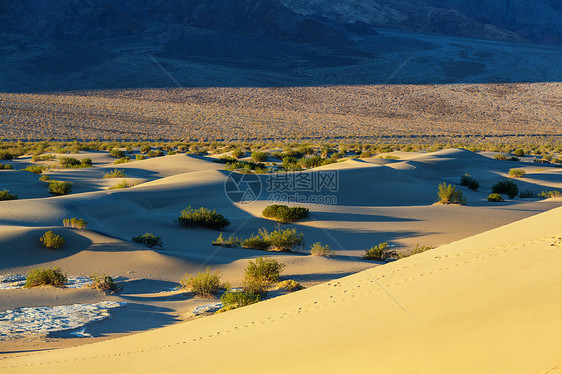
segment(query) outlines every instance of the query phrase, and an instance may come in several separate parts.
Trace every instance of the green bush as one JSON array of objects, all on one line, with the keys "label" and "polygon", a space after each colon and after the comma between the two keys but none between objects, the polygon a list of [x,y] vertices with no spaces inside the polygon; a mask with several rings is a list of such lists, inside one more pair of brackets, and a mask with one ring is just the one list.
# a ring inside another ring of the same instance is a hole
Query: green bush
[{"label": "green bush", "polygon": [[214,241],[213,240],[212,245],[217,246],[225,247],[228,248],[232,248],[237,247],[241,245],[241,242],[239,238],[233,235],[230,235],[228,239],[224,239],[223,237],[223,233],[220,233],[219,237]]},{"label": "green bush", "polygon": [[28,166],[22,170],[27,171],[36,174],[41,174],[45,169],[45,167],[40,165],[30,165]]},{"label": "green bush", "polygon": [[271,218],[283,223],[294,222],[309,217],[309,209],[302,207],[289,207],[285,205],[268,205],[262,212],[263,216],[267,218]]},{"label": "green bush", "polygon": [[38,286],[43,285],[51,285],[59,287],[63,287],[67,280],[66,276],[62,272],[60,268],[56,267],[51,269],[40,268],[36,268],[29,271],[26,279],[26,283],[24,287],[29,288]]},{"label": "green bush", "polygon": [[5,164],[5,165],[0,163],[0,170],[11,170],[14,168],[9,164]]},{"label": "green bush", "polygon": [[119,293],[122,289],[122,287],[116,284],[112,277],[107,275],[91,275],[90,277],[92,280],[92,284],[90,287],[97,290],[108,293]]},{"label": "green bush", "polygon": [[165,154],[159,149],[155,149],[157,150],[151,150],[147,152],[147,156],[152,158],[157,157],[163,156]]},{"label": "green bush", "polygon": [[525,155],[525,153],[523,149],[519,148],[520,149],[516,149],[513,153],[516,157],[517,156],[521,157]]},{"label": "green bush", "polygon": [[286,230],[278,229],[270,232],[265,229],[260,230],[260,234],[263,239],[270,244],[270,250],[279,251],[290,251],[296,247],[304,245],[304,234],[298,233],[296,229],[284,229]]},{"label": "green bush", "polygon": [[397,257],[397,253],[393,250],[390,249],[388,242],[384,242],[365,250],[364,258],[370,260],[387,261]]},{"label": "green bush", "polygon": [[60,235],[55,234],[54,232],[50,230],[44,233],[40,240],[43,246],[47,248],[53,249],[57,249],[61,247],[65,244],[65,239]]},{"label": "green bush", "polygon": [[135,156],[135,159],[138,160],[143,160],[147,158],[145,155],[139,154]]},{"label": "green bush", "polygon": [[60,181],[50,181],[48,185],[48,191],[51,195],[58,196],[66,195],[72,192],[71,190],[72,186],[72,182]]},{"label": "green bush", "polygon": [[503,194],[504,194],[508,195],[510,199],[514,198],[518,195],[519,191],[518,187],[517,186],[513,181],[507,180],[503,180],[498,182],[492,186],[492,193]]},{"label": "green bush", "polygon": [[39,177],[39,181],[44,182],[50,181],[51,179],[52,178],[48,175],[41,175],[41,177]]},{"label": "green bush", "polygon": [[526,172],[522,169],[510,169],[508,173],[509,176],[515,178],[521,178],[525,176],[526,174]]},{"label": "green bush", "polygon": [[130,162],[130,157],[128,156],[120,158],[116,160],[112,163],[116,165]]},{"label": "green bush", "polygon": [[253,235],[248,238],[243,241],[242,240],[241,246],[244,248],[248,249],[265,250],[269,249],[270,245],[271,244],[259,235]]},{"label": "green bush", "polygon": [[238,159],[244,156],[245,152],[238,148],[235,148],[231,153],[232,157],[235,157],[233,158]]},{"label": "green bush", "polygon": [[88,168],[92,167],[92,162],[91,158],[82,158],[80,161],[80,167],[83,168]]},{"label": "green bush", "polygon": [[317,256],[330,257],[334,255],[334,253],[328,245],[323,245],[319,242],[312,244],[310,251],[311,251],[311,255]]},{"label": "green bush", "polygon": [[127,180],[124,180],[119,183],[109,188],[111,190],[121,189],[125,189],[135,186],[131,184],[129,184]]},{"label": "green bush", "polygon": [[112,149],[109,154],[113,157],[118,159],[121,158],[125,157],[126,153],[126,152],[123,151],[118,149]]},{"label": "green bush", "polygon": [[79,159],[64,156],[59,158],[59,163],[60,167],[65,168],[76,168],[80,167],[81,163]]},{"label": "green bush", "polygon": [[64,227],[73,228],[80,230],[85,229],[87,229],[86,228],[88,224],[84,219],[79,219],[75,217],[68,219],[64,219],[63,222]]},{"label": "green bush", "polygon": [[18,195],[10,193],[9,191],[5,189],[6,190],[0,191],[0,201],[12,200],[16,200],[18,199]]},{"label": "green bush", "polygon": [[480,185],[478,181],[473,177],[469,174],[468,173],[461,177],[460,181],[460,185],[463,186],[467,187],[472,190],[475,191],[479,190]]},{"label": "green bush", "polygon": [[148,145],[144,145],[140,147],[140,153],[144,154],[145,153],[149,152],[151,149],[152,148]]},{"label": "green bush", "polygon": [[454,186],[443,183],[438,186],[438,191],[439,203],[444,204],[455,204],[466,205],[466,200],[463,196],[462,191],[459,190]]},{"label": "green bush", "polygon": [[209,229],[220,230],[230,225],[230,221],[222,215],[213,210],[202,207],[198,209],[194,209],[189,206],[187,208],[181,211],[178,220],[179,224],[184,227],[200,227]]},{"label": "green bush", "polygon": [[251,261],[250,260],[248,264],[245,269],[245,276],[244,278],[246,281],[251,280],[261,280],[269,284],[274,283],[279,281],[280,274],[285,267],[285,265],[273,258],[269,257],[259,257],[255,259],[255,262]]},{"label": "green bush", "polygon": [[113,169],[113,170],[104,174],[104,178],[106,179],[111,178],[126,178],[127,176],[123,169]]},{"label": "green bush", "polygon": [[5,160],[9,161],[13,159],[13,155],[9,152],[4,150],[0,150],[0,160]]},{"label": "green bush", "polygon": [[216,294],[219,290],[227,288],[221,281],[221,276],[219,271],[211,272],[210,267],[207,267],[205,272],[199,272],[195,275],[191,275],[187,274],[181,279],[180,283],[182,287],[192,292],[197,295],[201,296],[210,297]]},{"label": "green bush", "polygon": [[497,193],[491,193],[487,198],[488,201],[491,202],[501,202],[505,201],[501,195]]},{"label": "green bush", "polygon": [[251,157],[254,161],[258,163],[265,162],[268,156],[268,153],[256,151],[251,153]]},{"label": "green bush", "polygon": [[138,236],[133,236],[132,241],[150,248],[156,247],[161,247],[163,246],[161,238],[151,233],[145,233],[145,234]]},{"label": "green bush", "polygon": [[562,197],[562,192],[557,190],[552,190],[554,191],[543,191],[541,192],[536,196],[543,199],[556,198]]},{"label": "green bush", "polygon": [[254,304],[262,300],[262,299],[259,295],[248,292],[225,292],[221,297],[222,308],[215,313],[222,313],[226,311],[231,310],[249,305]]},{"label": "green bush", "polygon": [[530,190],[521,190],[519,193],[519,197],[522,198],[533,198],[537,197],[535,192],[534,192]]}]

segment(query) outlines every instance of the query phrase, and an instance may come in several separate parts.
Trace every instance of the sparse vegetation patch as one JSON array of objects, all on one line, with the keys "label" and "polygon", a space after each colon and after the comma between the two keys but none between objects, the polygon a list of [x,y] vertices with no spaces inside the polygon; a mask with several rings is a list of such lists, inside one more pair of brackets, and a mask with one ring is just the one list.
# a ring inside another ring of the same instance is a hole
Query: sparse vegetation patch
[{"label": "sparse vegetation patch", "polygon": [[162,247],[163,245],[161,237],[159,237],[151,233],[145,233],[145,234],[138,236],[133,236],[132,241],[150,248],[157,247]]},{"label": "sparse vegetation patch", "polygon": [[62,272],[60,268],[56,267],[51,269],[37,268],[30,270],[28,274],[26,279],[26,283],[24,287],[28,288],[35,287],[43,285],[50,285],[58,287],[63,287],[67,280],[67,278]]},{"label": "sparse vegetation patch", "polygon": [[184,227],[199,227],[216,230],[220,230],[230,225],[230,221],[225,217],[214,210],[202,207],[198,209],[194,209],[190,206],[181,211],[178,220],[179,224]]}]

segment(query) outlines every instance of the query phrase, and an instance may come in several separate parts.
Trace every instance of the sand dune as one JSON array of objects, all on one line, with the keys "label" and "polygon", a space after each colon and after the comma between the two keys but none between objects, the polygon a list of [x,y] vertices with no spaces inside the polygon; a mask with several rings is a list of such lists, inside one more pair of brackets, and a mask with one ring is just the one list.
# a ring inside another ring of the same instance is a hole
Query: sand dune
[{"label": "sand dune", "polygon": [[[315,174],[330,170],[339,173],[336,191],[322,191],[337,198],[337,205],[299,204],[310,208],[310,218],[288,226],[304,233],[306,244],[302,253],[270,253],[239,248],[212,247],[211,243],[218,235],[217,231],[181,228],[173,222],[187,205],[217,209],[233,222],[224,232],[244,238],[264,227],[272,231],[278,223],[263,218],[261,212],[268,203],[267,175],[261,176],[262,192],[257,201],[250,203],[233,203],[225,192],[225,182],[231,173],[221,170],[221,165],[205,159],[181,155],[162,157],[115,166],[101,154],[95,154],[94,168],[48,172],[63,180],[73,180],[81,186],[71,195],[60,197],[40,197],[24,191],[47,188],[34,174],[16,170],[0,172],[1,180],[12,192],[21,193],[20,200],[0,202],[0,275],[23,274],[37,266],[59,266],[70,276],[88,276],[93,273],[108,274],[121,280],[125,288],[122,294],[107,296],[88,289],[75,290],[48,288],[33,290],[1,290],[0,312],[14,307],[70,305],[80,303],[125,302],[128,306],[116,310],[114,318],[86,327],[95,339],[59,339],[3,342],[2,356],[13,356],[15,351],[67,347],[164,327],[186,319],[186,314],[194,307],[216,301],[194,297],[183,292],[160,293],[177,285],[183,274],[198,271],[208,265],[221,271],[223,278],[234,286],[241,285],[244,268],[250,259],[271,254],[287,265],[281,279],[295,279],[309,287],[344,277],[382,264],[361,259],[365,249],[386,240],[402,252],[419,244],[434,246],[450,243],[561,206],[560,198],[541,201],[518,199],[501,204],[490,204],[486,200],[491,184],[504,177],[510,168],[522,166],[528,170],[528,175],[516,183],[534,190],[562,187],[559,168],[501,161],[463,150],[448,150],[430,153],[399,154],[400,160],[349,160],[304,172]],[[455,184],[465,171],[475,175],[482,185],[478,193],[462,188],[468,199],[468,206],[435,206],[437,185],[445,180]],[[294,305],[309,305],[308,295],[318,294],[336,297],[329,286],[322,286],[256,306],[257,310],[274,305],[269,313],[273,319],[282,310],[292,311]],[[116,167],[144,183],[125,190],[106,190],[102,182],[103,173]],[[373,321],[386,320],[391,327],[402,317],[394,304],[376,299],[367,311],[377,313],[380,305],[389,315],[373,315]],[[65,237],[68,243],[59,251],[45,250],[37,241],[43,232],[51,229]],[[162,237],[164,248],[153,250],[131,242],[132,236],[150,232]],[[306,354],[316,344],[302,345],[309,338],[298,336],[292,348],[294,357],[302,356],[303,366],[316,353]],[[328,243],[336,253],[333,258],[323,258],[307,255],[308,246],[316,242]],[[88,221],[88,230],[78,231],[61,227],[62,219],[80,216]],[[241,311],[233,311],[211,321],[228,326]],[[358,306],[342,307],[337,313],[350,314],[349,324],[360,317],[352,314],[364,309]],[[469,244],[475,249],[499,245],[491,233],[482,244]],[[381,328],[383,340],[391,340],[386,322]],[[437,295],[453,291],[431,284]],[[410,303],[409,294],[399,286],[392,294],[406,293],[406,303]],[[381,268],[391,269],[410,260],[406,259]],[[519,234],[539,234],[530,226]],[[337,346],[345,357],[355,357],[353,353]],[[350,279],[364,279],[367,273],[359,273]],[[333,319],[316,315],[313,320],[328,321]],[[13,164],[22,167],[27,160],[14,160]],[[399,279],[410,279],[409,273],[400,272]],[[197,330],[201,321],[186,324]],[[332,348],[323,346],[321,352],[330,352]],[[310,321],[302,320],[305,332]],[[402,352],[412,355],[413,346]],[[384,348],[374,345],[373,353]],[[371,335],[378,340],[378,329]],[[414,306],[422,300],[411,299]],[[512,239],[520,243],[528,239]]]},{"label": "sand dune", "polygon": [[562,332],[561,307],[558,286],[562,280],[558,265],[562,259],[562,233],[559,223],[562,216],[562,207],[536,216],[393,263],[272,300],[227,313],[132,336],[81,347],[27,355],[3,360],[0,364],[4,372],[27,372],[41,368],[42,372],[94,371],[104,370],[138,372],[183,372],[186,368],[213,372],[226,368],[232,372],[364,372],[368,371],[404,373],[409,372],[523,373],[559,370],[562,347],[558,342]]}]

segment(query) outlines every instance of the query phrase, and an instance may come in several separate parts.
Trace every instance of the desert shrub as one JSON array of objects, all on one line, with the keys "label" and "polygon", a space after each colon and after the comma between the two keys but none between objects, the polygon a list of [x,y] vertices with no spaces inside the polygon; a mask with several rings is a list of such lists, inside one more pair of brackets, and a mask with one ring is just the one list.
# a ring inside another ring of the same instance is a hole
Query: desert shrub
[{"label": "desert shrub", "polygon": [[513,181],[507,180],[503,180],[498,182],[492,186],[492,193],[503,194],[504,194],[508,195],[510,199],[512,199],[518,195],[519,191],[518,187],[517,186]]},{"label": "desert shrub", "polygon": [[151,150],[147,152],[147,156],[152,158],[157,157],[163,156],[165,154],[159,149],[155,149],[157,150]]},{"label": "desert shrub", "polygon": [[364,258],[370,260],[386,261],[397,257],[397,253],[393,250],[390,249],[388,242],[384,242],[365,250]]},{"label": "desert shrub", "polygon": [[298,246],[302,246],[304,242],[304,234],[298,233],[296,229],[284,229],[286,230],[278,229],[270,232],[265,229],[260,229],[260,235],[270,246],[269,250],[280,251],[290,251]]},{"label": "desert shrub", "polygon": [[80,161],[80,167],[83,168],[88,168],[92,167],[92,162],[91,158],[82,158]]},{"label": "desert shrub", "polygon": [[507,161],[512,161],[516,162],[520,161],[520,158],[519,158],[515,156],[509,156],[511,157],[507,157]]},{"label": "desert shrub", "polygon": [[323,245],[319,242],[312,244],[310,251],[312,255],[317,256],[330,257],[334,255],[334,253],[328,245]]},{"label": "desert shrub", "polygon": [[5,150],[0,150],[0,160],[5,160],[9,161],[13,159],[13,155],[9,152]]},{"label": "desert shrub", "polygon": [[179,224],[184,227],[200,227],[209,229],[220,230],[230,225],[230,221],[222,215],[213,210],[202,207],[198,209],[194,209],[189,206],[187,208],[181,211],[178,220]]},{"label": "desert shrub", "polygon": [[444,204],[455,204],[466,205],[466,200],[463,196],[462,191],[459,190],[454,186],[443,183],[438,186],[438,191],[439,203]]},{"label": "desert shrub", "polygon": [[138,236],[133,236],[132,241],[150,248],[152,248],[156,246],[158,247],[162,247],[163,246],[161,238],[151,233],[145,233],[145,234]]},{"label": "desert shrub", "polygon": [[251,153],[251,157],[255,162],[260,163],[264,162],[267,159],[268,155],[267,153],[263,152],[256,151]]},{"label": "desert shrub", "polygon": [[50,181],[48,185],[48,191],[51,195],[58,196],[66,195],[70,193],[71,193],[72,184],[71,182],[63,181]]},{"label": "desert shrub", "polygon": [[244,277],[245,281],[256,280],[260,280],[265,282],[269,284],[274,283],[279,281],[280,274],[286,266],[272,257],[259,257],[254,260],[249,262],[245,269],[245,275]]},{"label": "desert shrub", "polygon": [[432,249],[434,248],[430,246],[422,246],[418,243],[417,243],[415,248],[405,253],[401,253],[397,256],[400,258],[403,258],[422,253]]},{"label": "desert shrub", "polygon": [[148,145],[144,145],[140,147],[140,153],[144,154],[150,151],[151,149],[152,148]]},{"label": "desert shrub", "polygon": [[302,207],[289,207],[285,205],[268,205],[262,212],[263,216],[267,218],[271,218],[283,223],[293,222],[309,217],[309,209]]},{"label": "desert shrub", "polygon": [[113,169],[113,170],[104,174],[103,178],[107,179],[110,178],[126,178],[127,176],[123,169]]},{"label": "desert shrub", "polygon": [[519,197],[522,198],[534,198],[536,197],[536,193],[530,190],[521,190],[519,193]]},{"label": "desert shrub", "polygon": [[178,153],[175,151],[168,151],[167,155],[169,156],[171,155],[175,155]]},{"label": "desert shrub", "polygon": [[80,230],[85,229],[87,229],[86,228],[88,224],[84,219],[79,219],[75,217],[68,219],[64,219],[63,222],[64,227],[73,228]]},{"label": "desert shrub", "polygon": [[109,188],[110,190],[125,189],[132,187],[133,187],[133,185],[128,183],[128,181],[126,180],[124,180],[119,183]]},{"label": "desert shrub", "polygon": [[537,197],[544,199],[553,198],[557,198],[562,197],[562,192],[558,190],[555,190],[551,191],[543,191],[538,194]]},{"label": "desert shrub", "polygon": [[383,159],[392,160],[399,160],[400,158],[399,156],[393,155],[387,155],[382,157]]},{"label": "desert shrub", "polygon": [[465,175],[460,178],[460,185],[463,186],[467,187],[472,190],[475,191],[479,190],[480,185],[478,181],[472,176],[470,174],[466,173]]},{"label": "desert shrub", "polygon": [[76,168],[80,166],[81,164],[80,160],[77,159],[72,157],[68,157],[64,156],[59,158],[59,163],[60,167],[65,168]]},{"label": "desert shrub", "polygon": [[47,182],[51,180],[51,177],[48,175],[42,175],[39,177],[39,181],[43,182]]},{"label": "desert shrub", "polygon": [[131,161],[129,156],[125,156],[127,157],[118,158],[120,159],[115,160],[113,164],[116,165],[130,162]]},{"label": "desert shrub", "polygon": [[94,274],[89,277],[92,279],[92,284],[90,287],[97,290],[108,293],[119,293],[122,289],[122,287],[116,284],[112,277],[107,275],[103,275],[99,276]]},{"label": "desert shrub", "polygon": [[0,164],[0,170],[11,170],[14,168],[9,164]]},{"label": "desert shrub", "polygon": [[65,243],[65,239],[60,235],[55,234],[54,232],[50,230],[44,233],[40,240],[43,246],[47,248],[54,249],[58,249],[64,245]]},{"label": "desert shrub", "polygon": [[38,165],[29,165],[24,169],[22,170],[37,174],[41,174],[45,168],[44,166]]},{"label": "desert shrub", "polygon": [[221,276],[219,271],[211,272],[210,267],[207,267],[205,272],[199,272],[195,275],[185,274],[180,283],[182,287],[192,292],[197,295],[202,296],[209,297],[214,295],[220,290],[225,288],[225,286],[221,281]]},{"label": "desert shrub", "polygon": [[524,170],[520,169],[510,169],[508,173],[508,174],[510,177],[519,178],[523,177],[527,174],[526,173]]},{"label": "desert shrub", "polygon": [[516,156],[517,156],[521,157],[524,156],[525,153],[523,149],[519,148],[517,149],[512,153]]},{"label": "desert shrub", "polygon": [[236,292],[225,292],[221,297],[221,302],[223,306],[220,310],[215,313],[220,313],[253,304],[258,302],[262,300],[260,295],[249,292]]},{"label": "desert shrub", "polygon": [[501,202],[505,201],[501,195],[497,193],[491,193],[487,198],[488,201],[491,202]]},{"label": "desert shrub", "polygon": [[67,280],[66,276],[62,272],[60,268],[56,267],[51,269],[37,268],[30,270],[26,278],[26,282],[24,287],[29,288],[38,286],[43,285],[51,285],[59,287],[63,287]]},{"label": "desert shrub", "polygon": [[135,156],[135,159],[138,160],[143,160],[147,158],[145,155],[139,154]]},{"label": "desert shrub", "polygon": [[244,153],[245,152],[238,148],[235,148],[231,153],[232,157],[236,158],[237,159],[241,158],[244,154]]},{"label": "desert shrub", "polygon": [[213,240],[212,245],[217,246],[225,247],[228,248],[232,248],[237,247],[241,245],[241,242],[239,238],[233,235],[230,235],[228,239],[224,239],[223,234],[224,233],[220,233],[219,237],[214,241]]},{"label": "desert shrub", "polygon": [[288,292],[293,292],[304,289],[304,287],[298,282],[294,280],[289,279],[278,283],[276,287],[276,289],[280,290],[284,290]]},{"label": "desert shrub", "polygon": [[241,245],[243,248],[261,250],[265,250],[269,249],[270,245],[271,244],[259,235],[251,235],[251,236],[243,241],[242,241]]},{"label": "desert shrub", "polygon": [[9,191],[5,189],[6,190],[0,191],[0,201],[15,200],[19,199],[18,198],[18,195],[10,193]]},{"label": "desert shrub", "polygon": [[109,154],[113,157],[118,159],[121,158],[125,157],[126,153],[127,152],[117,149],[112,149]]}]

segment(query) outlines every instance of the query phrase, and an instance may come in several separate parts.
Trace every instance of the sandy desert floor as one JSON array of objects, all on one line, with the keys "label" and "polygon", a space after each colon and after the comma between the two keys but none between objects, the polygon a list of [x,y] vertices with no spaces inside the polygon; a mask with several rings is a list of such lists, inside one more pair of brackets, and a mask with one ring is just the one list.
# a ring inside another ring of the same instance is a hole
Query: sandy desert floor
[{"label": "sandy desert floor", "polygon": [[[116,165],[106,152],[92,152],[69,156],[93,158],[94,168],[48,171],[52,179],[73,181],[73,194],[49,198],[46,185],[34,174],[20,170],[32,162],[25,157],[13,160],[14,170],[0,170],[0,186],[20,195],[18,200],[0,202],[0,276],[23,274],[35,267],[60,266],[69,277],[109,274],[125,287],[119,295],[106,295],[88,288],[0,289],[0,314],[24,307],[49,307],[107,302],[125,303],[108,311],[111,318],[51,334],[1,335],[0,369],[28,372],[41,362],[46,372],[73,370],[94,358],[96,369],[143,372],[176,371],[183,367],[216,370],[227,366],[236,372],[249,369],[248,355],[255,357],[251,365],[263,365],[265,372],[365,370],[375,368],[396,372],[428,371],[431,364],[436,372],[543,372],[560,369],[561,346],[554,341],[561,333],[559,281],[562,199],[513,199],[496,205],[485,200],[493,183],[506,178],[510,168],[526,169],[527,176],[516,181],[520,188],[536,191],[562,189],[562,169],[528,162],[508,162],[493,159],[493,155],[452,149],[430,153],[398,153],[400,160],[347,160],[300,174],[336,173],[338,186],[328,193],[337,200],[335,205],[297,204],[310,208],[310,217],[302,222],[284,225],[303,232],[307,246],[299,253],[275,253],[211,246],[217,231],[180,228],[174,221],[186,206],[214,208],[233,222],[224,233],[246,237],[264,227],[272,230],[278,225],[260,215],[273,191],[267,189],[269,175],[258,176],[262,189],[256,202],[233,203],[224,189],[230,173],[209,158],[174,155]],[[262,255],[272,255],[287,265],[281,279],[299,280],[308,289],[223,314],[189,321],[191,309],[214,301],[174,289],[183,275],[212,266],[233,286],[240,286],[247,261]],[[435,205],[437,185],[444,181],[456,184],[467,171],[481,183],[478,193],[461,187],[468,200],[467,206]],[[419,244],[439,248],[387,264],[361,259],[364,250],[385,240],[405,252]],[[68,239],[64,247],[55,251],[42,248],[38,238],[50,228]],[[162,237],[163,249],[150,249],[131,242],[131,237],[149,232]],[[108,190],[123,179],[103,179],[104,172],[123,168],[134,188]],[[306,251],[314,241],[330,245],[336,256],[329,258],[311,256]],[[80,217],[89,222],[87,231],[62,228],[63,218]],[[240,351],[236,347],[251,341],[251,348]],[[76,337],[77,330],[92,337]]]}]

